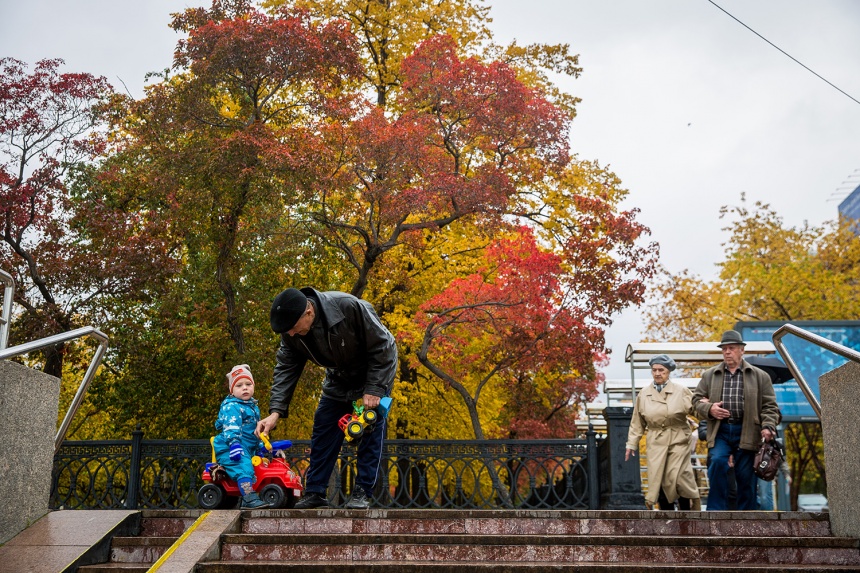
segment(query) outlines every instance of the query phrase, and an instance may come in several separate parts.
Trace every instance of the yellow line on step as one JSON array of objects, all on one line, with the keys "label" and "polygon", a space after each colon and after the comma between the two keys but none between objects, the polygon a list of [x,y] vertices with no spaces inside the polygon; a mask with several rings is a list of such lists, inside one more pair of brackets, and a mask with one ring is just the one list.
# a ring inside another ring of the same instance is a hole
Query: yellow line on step
[{"label": "yellow line on step", "polygon": [[212,511],[206,511],[188,528],[148,570],[148,573],[155,573],[180,546],[190,535],[209,515]]}]

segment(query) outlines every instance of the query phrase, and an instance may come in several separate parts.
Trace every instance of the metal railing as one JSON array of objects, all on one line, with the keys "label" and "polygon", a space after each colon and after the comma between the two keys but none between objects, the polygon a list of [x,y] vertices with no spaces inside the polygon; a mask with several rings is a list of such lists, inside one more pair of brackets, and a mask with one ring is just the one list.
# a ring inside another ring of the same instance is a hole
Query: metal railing
[{"label": "metal railing", "polygon": [[8,342],[12,303],[15,283],[13,277],[6,272],[0,269],[0,280],[4,285],[2,311],[0,311],[0,350],[6,349]]},{"label": "metal railing", "polygon": [[817,416],[821,420],[821,405],[801,373],[782,341],[783,336],[791,334],[841,356],[856,363],[860,363],[860,353],[844,346],[793,325],[785,324],[777,329],[772,336],[775,347],[783,359]]},{"label": "metal railing", "polygon": [[[465,441],[387,440],[384,444],[380,474],[374,498],[374,506],[383,508],[486,509],[510,507],[536,509],[599,509],[596,433],[590,432],[586,439],[568,440],[507,440]],[[196,493],[202,485],[203,465],[212,458],[209,440],[142,440],[143,432],[135,431],[131,440],[91,441],[67,441],[55,455],[50,504],[52,509],[173,509],[198,507]],[[355,445],[345,443],[329,484],[328,497],[335,508],[345,503],[355,484],[356,470]],[[287,452],[287,460],[296,472],[303,475],[308,465],[310,446],[309,441],[295,441]],[[497,491],[489,474],[492,470],[497,476],[505,491]]]},{"label": "metal railing", "polygon": [[64,439],[73,418],[83,400],[85,394],[106,351],[108,339],[106,335],[94,327],[88,326],[35,341],[0,350],[0,360],[22,355],[37,350],[65,342],[88,336],[95,338],[99,343],[78,389],[57,432],[54,443],[54,452],[57,452]]},{"label": "metal railing", "polygon": [[99,343],[78,389],[56,434],[54,444],[54,453],[58,451],[64,439],[73,418],[80,406],[87,390],[106,351],[108,339],[106,335],[94,327],[88,326],[9,348],[5,347],[8,340],[8,328],[11,315],[12,292],[14,291],[14,279],[6,272],[0,270],[0,278],[5,284],[2,315],[0,315],[0,360],[6,359],[26,354],[32,351],[38,350],[87,336],[95,338]]}]

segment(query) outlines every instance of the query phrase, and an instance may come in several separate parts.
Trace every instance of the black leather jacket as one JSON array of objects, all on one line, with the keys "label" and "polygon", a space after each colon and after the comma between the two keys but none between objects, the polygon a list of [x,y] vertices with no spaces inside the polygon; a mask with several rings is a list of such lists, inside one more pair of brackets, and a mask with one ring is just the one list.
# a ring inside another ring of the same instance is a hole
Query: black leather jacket
[{"label": "black leather jacket", "polygon": [[316,318],[310,331],[305,336],[282,334],[276,358],[269,410],[280,414],[281,418],[286,418],[296,385],[308,360],[326,368],[322,391],[324,395],[337,400],[353,401],[367,394],[383,397],[390,394],[397,367],[397,349],[394,337],[381,322],[371,304],[352,295],[336,291],[320,292],[310,288],[302,288],[302,292],[315,304]]}]

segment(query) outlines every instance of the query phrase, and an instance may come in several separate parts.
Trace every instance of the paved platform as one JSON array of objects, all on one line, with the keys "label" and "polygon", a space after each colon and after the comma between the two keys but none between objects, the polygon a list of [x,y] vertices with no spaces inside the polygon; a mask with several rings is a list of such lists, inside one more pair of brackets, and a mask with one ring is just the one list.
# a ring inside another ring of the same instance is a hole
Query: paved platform
[{"label": "paved platform", "polygon": [[74,566],[80,567],[109,561],[111,537],[137,536],[140,532],[143,517],[171,517],[196,519],[177,541],[153,567],[160,573],[190,573],[200,560],[218,558],[220,536],[224,533],[239,532],[241,512],[237,510],[224,510],[216,512],[188,511],[80,510],[52,511],[23,531],[0,548],[0,573],[61,573]]},{"label": "paved platform", "polygon": [[0,547],[0,573],[60,573],[77,562],[86,561],[87,555],[100,550],[109,551],[109,541],[113,533],[133,534],[139,526],[140,512],[131,510],[70,510],[50,512]]}]

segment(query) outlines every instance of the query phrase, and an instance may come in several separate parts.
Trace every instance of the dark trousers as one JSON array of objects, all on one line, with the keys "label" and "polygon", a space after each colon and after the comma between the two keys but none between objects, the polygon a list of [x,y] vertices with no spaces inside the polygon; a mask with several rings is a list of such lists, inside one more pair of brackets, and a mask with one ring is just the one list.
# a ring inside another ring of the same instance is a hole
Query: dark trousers
[{"label": "dark trousers", "polygon": [[[353,412],[352,403],[339,401],[323,396],[320,401],[314,417],[309,466],[305,476],[305,492],[310,493],[319,493],[324,495],[327,489],[330,477],[338,458],[345,436],[338,423],[343,416]],[[357,450],[357,472],[356,483],[368,496],[372,496],[378,474],[386,425],[386,419],[381,417],[374,425],[367,428],[359,440]]]},{"label": "dark trousers", "polygon": [[756,510],[756,491],[757,479],[753,471],[753,463],[756,451],[739,449],[740,436],[742,425],[721,423],[716,436],[714,446],[709,452],[710,460],[708,466],[709,487],[710,487],[707,505],[707,510],[729,510],[730,469],[728,463],[729,457],[733,455],[734,465],[734,474],[737,487],[737,510]]}]

